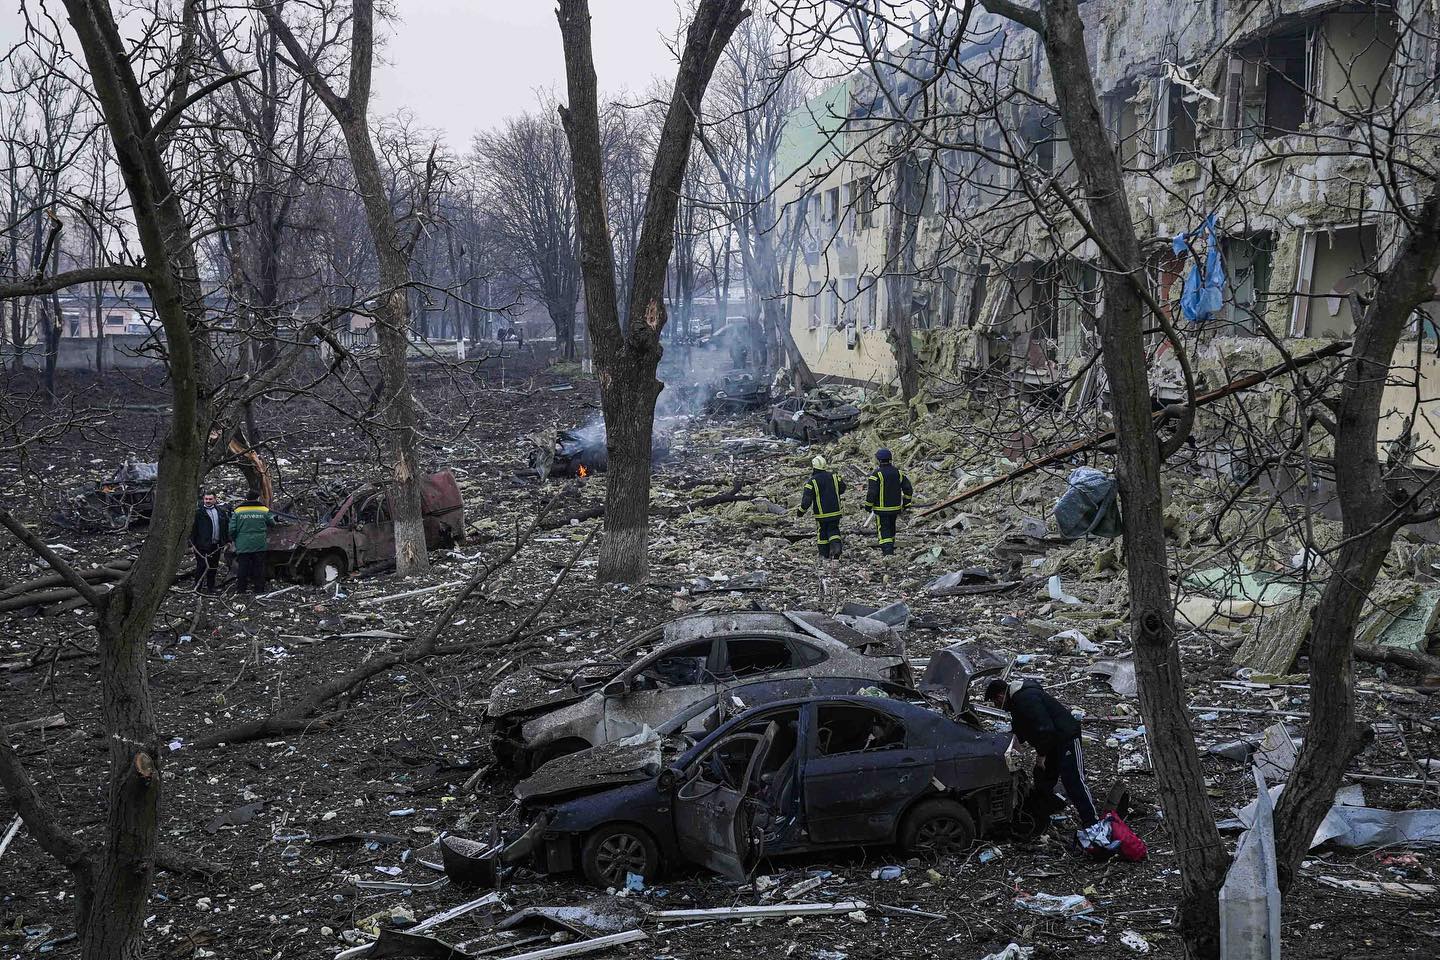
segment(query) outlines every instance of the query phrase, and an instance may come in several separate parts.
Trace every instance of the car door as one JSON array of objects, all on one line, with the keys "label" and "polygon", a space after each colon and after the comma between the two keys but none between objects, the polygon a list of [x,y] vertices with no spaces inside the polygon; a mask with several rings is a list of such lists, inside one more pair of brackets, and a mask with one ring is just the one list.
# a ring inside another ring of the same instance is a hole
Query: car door
[{"label": "car door", "polygon": [[359,507],[356,541],[357,562],[361,566],[391,559],[395,556],[394,528],[389,509],[388,496],[380,491],[364,499]]},{"label": "car door", "polygon": [[891,710],[847,701],[812,702],[813,719],[808,728],[802,793],[806,825],[812,843],[864,843],[890,840],[901,812],[929,787],[935,770],[933,749],[916,744],[917,732]]},{"label": "car door", "polygon": [[752,811],[746,800],[754,791],[769,751],[779,731],[779,721],[769,720],[761,731],[743,729],[720,738],[694,760],[673,789],[673,815],[678,846],[683,856],[732,880],[744,881],[758,852],[751,836]]},{"label": "car door", "polygon": [[713,672],[715,643],[711,638],[666,647],[643,659],[617,678],[620,691],[613,690],[614,683],[602,688],[604,742],[634,735],[646,725],[655,728],[687,707],[714,694],[720,689]]}]

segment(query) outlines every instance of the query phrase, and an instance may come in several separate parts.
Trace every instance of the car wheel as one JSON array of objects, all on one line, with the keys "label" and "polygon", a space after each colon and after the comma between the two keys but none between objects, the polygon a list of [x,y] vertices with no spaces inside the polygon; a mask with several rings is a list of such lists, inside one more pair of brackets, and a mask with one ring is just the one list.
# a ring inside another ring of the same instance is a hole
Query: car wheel
[{"label": "car wheel", "polygon": [[919,803],[906,818],[900,833],[900,847],[909,855],[938,859],[964,854],[975,843],[976,833],[974,822],[968,810],[956,801],[937,798]]},{"label": "car wheel", "polygon": [[618,824],[600,828],[585,840],[582,852],[582,868],[587,880],[602,888],[624,888],[628,874],[637,874],[648,883],[657,878],[659,871],[659,852],[656,843],[646,831],[639,827],[627,824]]},{"label": "car wheel", "polygon": [[348,565],[343,554],[336,551],[328,551],[318,556],[312,567],[312,579],[316,586],[324,587],[335,581],[344,577],[347,572]]}]

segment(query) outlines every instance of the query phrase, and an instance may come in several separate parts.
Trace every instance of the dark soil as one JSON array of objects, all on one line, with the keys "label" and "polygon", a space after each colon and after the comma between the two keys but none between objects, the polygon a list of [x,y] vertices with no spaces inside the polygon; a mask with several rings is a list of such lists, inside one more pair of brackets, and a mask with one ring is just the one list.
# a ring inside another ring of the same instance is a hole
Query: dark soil
[{"label": "dark soil", "polygon": [[[511,781],[494,766],[482,713],[491,684],[522,661],[602,654],[633,633],[685,610],[716,604],[813,607],[815,576],[808,522],[788,518],[757,527],[736,511],[704,511],[656,522],[651,584],[635,590],[595,584],[593,554],[582,559],[553,601],[511,648],[441,657],[378,677],[311,730],[266,741],[195,750],[190,741],[286,705],[315,681],[352,667],[386,641],[322,637],[376,627],[414,636],[444,608],[446,592],[375,605],[364,600],[466,577],[496,555],[562,484],[518,475],[531,433],[585,422],[597,413],[593,382],[556,378],[532,363],[510,361],[502,383],[494,366],[463,384],[440,374],[417,378],[433,432],[426,459],[455,470],[464,489],[471,542],[439,556],[426,578],[347,578],[338,597],[306,584],[266,601],[197,597],[187,581],[176,585],[154,629],[150,670],[162,732],[175,749],[165,761],[164,846],[224,867],[214,878],[157,872],[146,956],[246,958],[324,957],[350,945],[341,936],[365,918],[400,907],[420,919],[480,895],[450,887],[415,893],[358,890],[350,878],[428,882],[438,876],[417,863],[417,853],[445,831],[478,837],[509,815]],[[751,905],[818,870],[828,877],[806,900],[864,900],[864,915],[647,929],[653,939],[618,951],[633,957],[981,957],[1012,942],[1036,946],[1036,956],[1119,957],[1127,930],[1144,936],[1153,956],[1181,956],[1173,912],[1178,875],[1140,740],[1107,747],[1105,740],[1139,723],[1138,707],[1081,671],[1091,658],[1034,636],[1024,622],[1048,617],[1044,585],[998,596],[928,598],[921,587],[938,572],[992,559],[996,527],[981,525],[947,542],[942,568],[914,563],[912,555],[940,539],[916,528],[899,556],[885,564],[857,530],[843,564],[847,598],[877,605],[904,598],[922,623],[909,636],[911,656],[925,656],[947,643],[979,636],[1033,660],[1021,669],[1045,678],[1067,703],[1086,710],[1089,777],[1097,794],[1122,775],[1145,810],[1131,824],[1151,848],[1144,863],[1095,862],[1067,849],[1062,828],[1031,844],[983,844],[962,861],[906,864],[899,881],[871,880],[872,871],[900,856],[885,849],[762,864],[754,884],[741,886],[689,869],[634,898],[657,908]],[[70,829],[97,838],[103,827],[105,768],[92,633],[82,612],[10,617],[0,646],[0,724],[63,714],[66,725],[11,737],[34,779]],[[59,437],[30,443],[0,462],[4,499],[11,510],[87,563],[130,555],[144,532],[78,535],[45,522],[64,490],[98,477],[124,456],[152,459],[165,426],[164,411],[121,408],[167,400],[157,379],[67,381],[76,425]],[[1427,958],[1440,952],[1437,900],[1381,899],[1322,887],[1317,876],[1440,883],[1434,851],[1316,849],[1285,908],[1284,947],[1289,956]],[[73,954],[70,879],[22,830],[0,860],[0,957]],[[756,492],[805,461],[791,448],[733,452],[718,440],[761,433],[754,417],[682,427],[657,487],[657,500],[679,504],[728,489],[736,477]],[[292,497],[318,480],[378,478],[375,450],[317,405],[298,401],[264,408],[265,449]],[[578,524],[540,534],[442,636],[445,644],[502,637],[527,615],[589,530]],[[1365,720],[1400,723],[1377,737],[1357,767],[1392,776],[1415,777],[1413,758],[1440,756],[1436,732],[1392,712],[1435,718],[1435,701],[1398,687],[1360,697]],[[1201,637],[1184,646],[1194,704],[1306,709],[1303,688],[1246,695],[1216,685],[1227,677],[1228,652]],[[579,878],[526,875],[502,890],[506,908],[604,901]],[[682,597],[674,588],[698,576],[768,570],[768,590],[729,597]],[[1243,765],[1207,756],[1217,820],[1254,797]],[[1087,895],[1095,923],[1038,918],[1011,903],[1024,892]],[[489,913],[475,913],[436,930],[441,939],[480,947],[507,942],[487,929]],[[1393,808],[1440,805],[1435,790],[1365,785],[1368,804]],[[1225,714],[1195,726],[1205,745],[1261,730],[1270,720]],[[0,583],[38,577],[41,566],[13,543],[0,553]],[[1124,583],[1111,575],[1067,588],[1109,610]],[[555,510],[571,514],[599,502],[601,479],[568,494]],[[33,384],[8,383],[12,420]],[[881,904],[944,915],[944,920],[883,913]],[[238,473],[216,475],[228,495],[242,493]],[[0,836],[14,814],[0,797]],[[485,771],[471,792],[461,789],[475,771]],[[323,840],[363,832],[382,837]]]}]

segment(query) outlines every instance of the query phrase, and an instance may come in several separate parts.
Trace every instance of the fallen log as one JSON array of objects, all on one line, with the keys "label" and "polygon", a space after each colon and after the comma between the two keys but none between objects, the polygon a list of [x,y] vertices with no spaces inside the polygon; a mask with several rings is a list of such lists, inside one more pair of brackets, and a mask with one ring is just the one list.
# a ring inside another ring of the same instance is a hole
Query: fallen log
[{"label": "fallen log", "polygon": [[[1095,434],[991,480],[975,485],[936,505],[919,512],[916,516],[923,518],[945,511],[964,501],[1008,483],[1013,480],[1108,442],[1117,438],[1114,429]],[[1213,403],[1286,373],[1339,354],[1351,346],[1349,341],[1338,341],[1310,353],[1243,377],[1196,397],[1194,403],[1196,408]],[[1169,418],[1170,412],[1165,408],[1152,414],[1152,421],[1157,424]]]},{"label": "fallen log", "polygon": [[1356,644],[1354,650],[1356,658],[1368,662],[1401,666],[1424,674],[1440,676],[1440,657],[1405,649],[1378,645]]},{"label": "fallen log", "polygon": [[[9,586],[0,591],[0,600],[12,598],[42,590],[66,585],[70,581],[58,574],[50,574],[45,576]],[[119,581],[134,562],[129,559],[108,562],[100,567],[77,571],[82,578],[89,582]]]},{"label": "fallen log", "polygon": [[3,728],[5,734],[10,735],[33,731],[43,731],[48,729],[68,726],[68,721],[64,714],[56,714],[54,715],[10,723]]}]

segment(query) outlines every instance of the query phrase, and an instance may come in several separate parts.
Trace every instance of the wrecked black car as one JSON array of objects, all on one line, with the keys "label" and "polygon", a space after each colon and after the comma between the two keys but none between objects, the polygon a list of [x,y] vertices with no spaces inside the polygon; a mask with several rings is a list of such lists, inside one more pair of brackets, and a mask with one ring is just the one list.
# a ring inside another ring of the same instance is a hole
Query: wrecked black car
[{"label": "wrecked black car", "polygon": [[521,805],[526,822],[524,853],[538,869],[556,873],[579,867],[593,884],[621,888],[631,873],[652,881],[666,868],[689,861],[733,879],[743,880],[759,857],[870,844],[894,844],[910,855],[932,857],[956,855],[1012,819],[1021,802],[1022,779],[1010,770],[1006,757],[1011,735],[991,733],[911,700],[880,696],[832,695],[785,701],[754,708],[731,719],[670,762],[618,787],[597,776],[595,791],[558,799],[533,792]]},{"label": "wrecked black car", "polygon": [[647,725],[653,729],[681,710],[728,687],[759,678],[835,676],[910,682],[903,640],[889,625],[863,617],[830,616],[822,613],[745,611],[685,616],[641,635],[612,661],[578,661],[544,664],[521,670],[496,687],[487,706],[487,715],[495,724],[492,743],[497,758],[525,772],[553,758],[636,735]]},{"label": "wrecked black car", "polygon": [[818,392],[805,396],[787,398],[771,407],[767,423],[768,430],[774,436],[799,440],[804,443],[833,439],[857,427],[860,415],[859,408],[827,393]]},{"label": "wrecked black car", "polygon": [[707,413],[741,413],[762,409],[770,403],[771,394],[769,385],[745,370],[734,370],[721,375],[714,384],[714,390],[706,403]]}]

